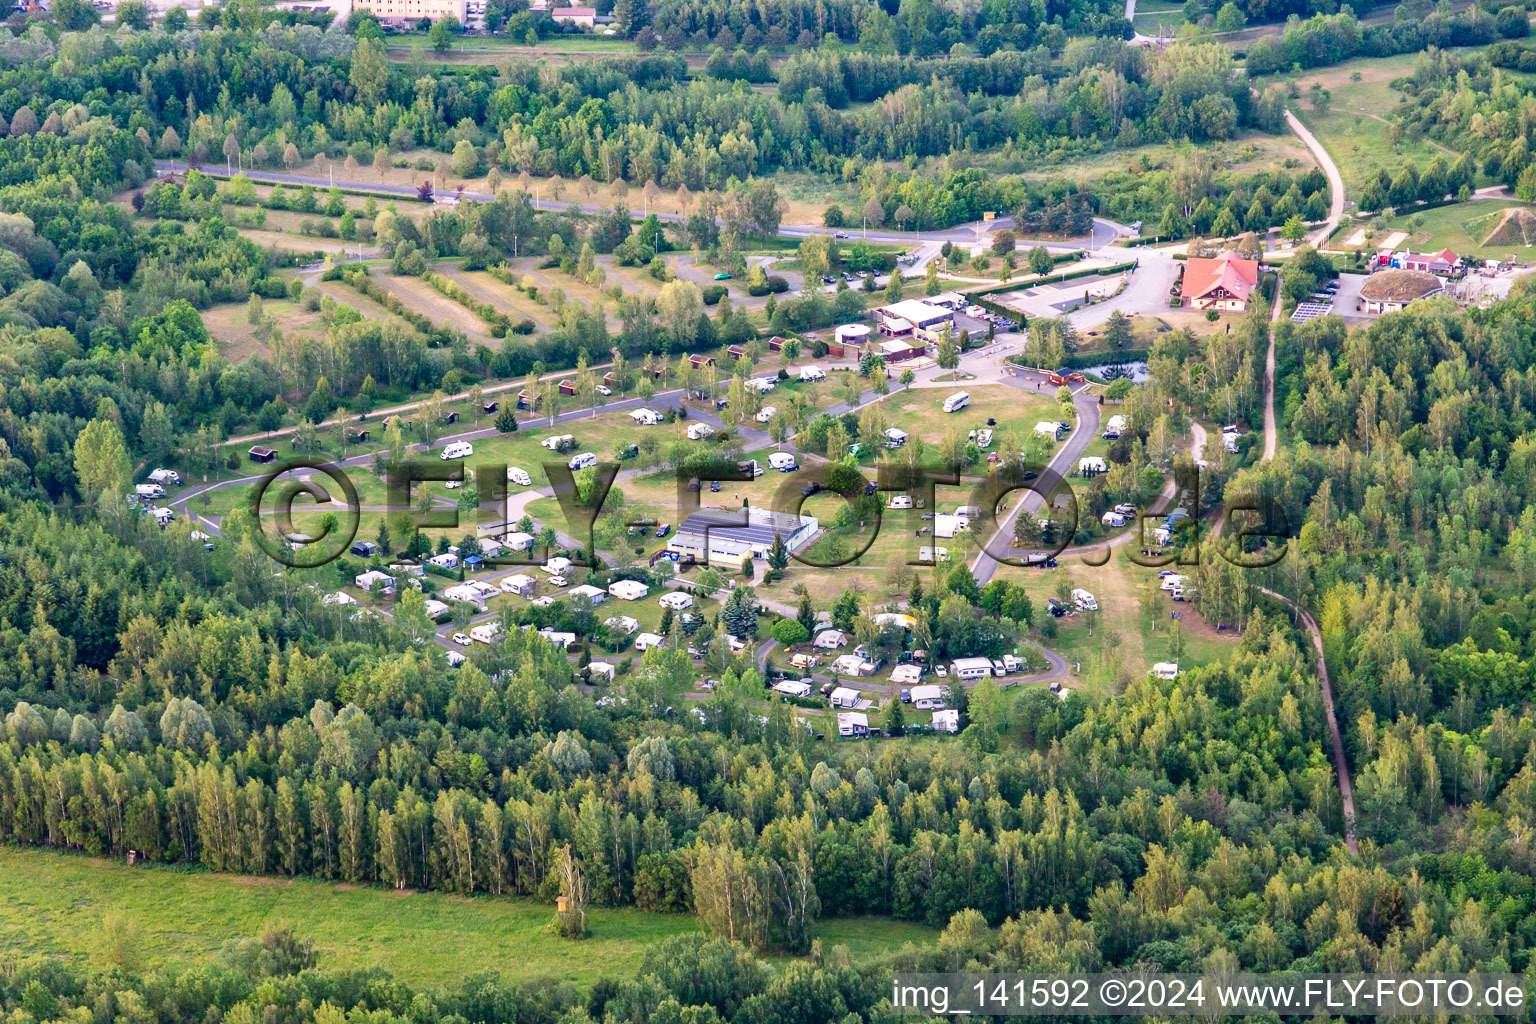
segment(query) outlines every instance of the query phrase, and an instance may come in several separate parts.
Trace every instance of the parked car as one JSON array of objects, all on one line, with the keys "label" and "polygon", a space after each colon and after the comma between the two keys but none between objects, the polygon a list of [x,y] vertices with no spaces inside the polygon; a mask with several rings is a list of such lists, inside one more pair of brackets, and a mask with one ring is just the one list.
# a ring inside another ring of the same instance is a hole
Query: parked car
[{"label": "parked car", "polygon": [[714,275],[714,281],[721,281],[733,279],[733,274],[727,272],[723,272]]},{"label": "parked car", "polygon": [[656,533],[655,535],[658,539],[666,537],[671,532],[672,528],[670,524],[666,523],[661,523],[656,529]]},{"label": "parked car", "polygon": [[810,496],[822,491],[822,485],[818,482],[812,481],[802,488],[802,496]]},{"label": "parked car", "polygon": [[466,634],[461,632],[453,634],[452,638],[452,642],[463,647],[469,647],[472,643],[471,638]]},{"label": "parked car", "polygon": [[601,384],[595,385],[595,391],[599,394],[606,396],[612,396],[612,390],[608,386]]}]

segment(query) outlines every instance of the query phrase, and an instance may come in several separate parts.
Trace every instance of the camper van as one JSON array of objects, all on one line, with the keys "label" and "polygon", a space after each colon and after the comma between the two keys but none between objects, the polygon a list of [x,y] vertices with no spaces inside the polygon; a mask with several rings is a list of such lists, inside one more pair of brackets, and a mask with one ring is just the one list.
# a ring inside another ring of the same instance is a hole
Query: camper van
[{"label": "camper van", "polygon": [[945,413],[952,413],[957,412],[967,407],[970,402],[970,396],[967,392],[961,391],[950,396],[944,400],[942,408]]},{"label": "camper van", "polygon": [[798,463],[794,455],[788,452],[774,452],[769,455],[768,460],[771,467],[782,472],[790,472],[798,469]]},{"label": "camper van", "polygon": [[765,474],[757,459],[750,459],[738,463],[738,469],[749,472],[753,480]]},{"label": "camper van", "polygon": [[447,460],[462,459],[473,455],[474,450],[471,443],[461,441],[448,444],[440,454],[440,459]]},{"label": "camper van", "polygon": [[568,469],[575,471],[595,466],[597,463],[597,458],[595,454],[590,452],[583,452],[571,458],[568,463]]},{"label": "camper van", "polygon": [[1117,528],[1124,527],[1129,521],[1128,517],[1122,513],[1112,510],[1104,513],[1101,519],[1103,525],[1113,528]]},{"label": "camper van", "polygon": [[531,486],[532,483],[530,475],[524,470],[518,467],[509,467],[507,471],[507,480],[520,486]]},{"label": "camper van", "polygon": [[799,379],[803,382],[810,382],[824,380],[827,374],[817,366],[806,366],[799,369]]},{"label": "camper van", "polygon": [[1099,609],[1095,597],[1091,593],[1079,588],[1071,591],[1070,597],[1079,610],[1086,611]]}]

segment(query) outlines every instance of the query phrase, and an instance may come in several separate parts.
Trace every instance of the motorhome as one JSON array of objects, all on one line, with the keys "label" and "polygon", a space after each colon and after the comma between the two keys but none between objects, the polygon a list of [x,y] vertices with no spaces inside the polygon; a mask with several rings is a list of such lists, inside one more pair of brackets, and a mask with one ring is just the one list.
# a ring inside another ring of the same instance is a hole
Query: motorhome
[{"label": "motorhome", "polygon": [[507,469],[507,480],[520,486],[531,486],[532,482],[530,475],[523,469],[514,466]]},{"label": "motorhome", "polygon": [[146,484],[138,484],[135,488],[136,495],[141,499],[157,499],[165,496],[165,489],[157,483],[148,483]]},{"label": "motorhome", "polygon": [[818,367],[814,366],[805,366],[800,368],[798,375],[799,379],[803,382],[807,382],[820,381],[826,379],[826,373]]},{"label": "motorhome", "polygon": [[149,481],[163,486],[168,484],[178,486],[183,482],[178,472],[169,469],[157,468],[148,474]]},{"label": "motorhome", "polygon": [[1125,526],[1129,522],[1129,518],[1122,513],[1112,510],[1104,513],[1101,519],[1103,525],[1113,528],[1119,528]]},{"label": "motorhome", "polygon": [[1079,610],[1086,611],[1099,609],[1095,597],[1088,591],[1078,588],[1071,591],[1070,597]]},{"label": "motorhome", "polygon": [[590,452],[583,452],[571,458],[568,463],[568,468],[573,471],[579,470],[592,467],[597,464],[597,458],[595,454]]},{"label": "motorhome", "polygon": [[966,392],[963,391],[953,394],[944,400],[942,408],[945,413],[952,413],[957,412],[967,407],[970,402],[970,395]]},{"label": "motorhome", "polygon": [[1164,680],[1170,680],[1175,679],[1180,672],[1179,667],[1177,662],[1159,662],[1152,666],[1151,672],[1156,678]]},{"label": "motorhome", "polygon": [[764,475],[764,471],[760,465],[758,459],[749,459],[738,463],[738,468],[743,471],[749,472],[751,477],[755,479]]},{"label": "motorhome", "polygon": [[452,460],[465,458],[473,455],[474,450],[471,443],[461,441],[448,444],[439,455],[441,460]]},{"label": "motorhome", "polygon": [[565,447],[568,443],[573,444],[575,440],[574,436],[569,434],[555,435],[542,439],[540,445],[551,451],[558,451]]}]

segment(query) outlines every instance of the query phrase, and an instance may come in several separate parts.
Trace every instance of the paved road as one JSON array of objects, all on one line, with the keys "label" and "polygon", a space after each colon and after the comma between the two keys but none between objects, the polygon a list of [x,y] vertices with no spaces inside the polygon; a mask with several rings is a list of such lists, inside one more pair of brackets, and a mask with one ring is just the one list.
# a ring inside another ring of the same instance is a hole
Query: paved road
[{"label": "paved road", "polygon": [[1322,248],[1338,225],[1343,213],[1345,192],[1341,174],[1328,152],[1293,113],[1286,109],[1285,118],[1290,128],[1311,152],[1323,170],[1330,186],[1330,207],[1328,217],[1319,228],[1310,234],[1315,248]]},{"label": "paved road", "polygon": [[[244,174],[252,180],[267,183],[324,188],[334,186],[351,191],[417,198],[418,187],[288,172],[245,170]],[[918,245],[924,242],[974,243],[978,237],[979,222],[937,230],[908,232],[885,229],[858,236],[872,242],[902,245]],[[1054,250],[1076,250],[1086,246],[1095,249],[1108,245],[1115,237],[1131,233],[1128,228],[1105,219],[1094,218],[1091,237],[1081,240],[1040,240],[1018,239],[1018,245],[1025,247],[1041,246]],[[777,233],[780,237],[801,238],[813,235],[828,235],[843,231],[851,236],[854,232],[815,225],[781,225]],[[584,213],[596,214],[612,207],[549,200],[530,200],[533,208],[550,211],[564,210],[574,205]],[[157,170],[185,172],[190,166],[180,161],[155,160]],[[984,226],[981,235],[1013,225],[1011,218],[1000,218]],[[462,195],[465,200],[490,203],[495,196],[466,190]],[[218,172],[215,165],[205,164],[201,169],[212,177],[228,177],[227,172]],[[678,214],[654,211],[663,222],[676,222],[683,219]],[[646,210],[630,209],[631,217],[645,217]]]},{"label": "paved road", "polygon": [[[1087,393],[1089,386],[1083,385],[1074,395],[1074,407],[1077,412],[1077,424],[1060,449],[1050,461],[1040,480],[1049,480],[1053,475],[1065,480],[1075,470],[1078,459],[1099,430],[1099,408],[1097,399]],[[986,586],[1003,563],[999,560],[1013,554],[1014,525],[1021,510],[1037,511],[1045,502],[1046,496],[1034,491],[1026,491],[1012,506],[970,566],[979,586]],[[1021,371],[1014,375],[1003,378],[1001,382],[1021,390],[1034,391],[1036,384],[1044,381],[1043,375],[1033,371]],[[1042,391],[1051,385],[1041,384]]]}]

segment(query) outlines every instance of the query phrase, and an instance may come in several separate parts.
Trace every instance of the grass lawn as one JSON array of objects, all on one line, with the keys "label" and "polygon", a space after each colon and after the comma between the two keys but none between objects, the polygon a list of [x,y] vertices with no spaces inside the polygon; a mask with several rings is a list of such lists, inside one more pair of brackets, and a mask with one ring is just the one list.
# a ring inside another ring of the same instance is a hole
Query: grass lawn
[{"label": "grass lawn", "polygon": [[[219,344],[221,353],[228,364],[234,365],[254,356],[269,359],[272,355],[266,344],[254,337],[256,327],[248,322],[248,305],[242,302],[216,305],[201,312],[204,325]],[[323,336],[325,329],[319,312],[307,312],[289,300],[263,299],[263,311],[276,318],[284,331],[291,335],[306,335],[312,340]]]},{"label": "grass lawn", "polygon": [[324,966],[346,968],[380,967],[415,986],[442,985],[488,969],[519,978],[551,977],[588,985],[602,974],[631,972],[638,964],[645,946],[671,935],[697,930],[693,918],[626,910],[588,910],[593,937],[576,946],[545,932],[553,908],[532,901],[393,891],[304,880],[234,877],[170,869],[125,866],[121,863],[33,850],[5,849],[5,870],[0,873],[0,906],[9,925],[0,946],[5,955],[76,956],[101,961],[102,916],[116,911],[139,933],[134,946],[147,968],[175,959],[204,959],[230,939],[256,935],[270,924],[289,924],[300,936],[313,936]]},{"label": "grass lawn", "polygon": [[410,308],[424,315],[435,324],[445,323],[464,332],[474,339],[491,343],[491,328],[481,317],[455,300],[439,292],[424,280],[413,276],[395,275],[382,271],[370,275],[374,281]]},{"label": "grass lawn", "polygon": [[488,302],[498,309],[517,318],[526,318],[533,321],[540,330],[550,331],[560,318],[548,308],[484,271],[464,271],[456,264],[445,264],[438,267],[438,271],[448,278],[458,283],[478,301]]},{"label": "grass lawn", "polygon": [[[1060,154],[1058,159],[1033,162],[1020,170],[1023,179],[1042,180],[1069,174],[1075,179],[1087,181],[1111,172],[1142,171],[1171,168],[1180,150],[1179,146],[1168,143],[1155,143],[1126,149],[1115,149],[1096,155]],[[1218,167],[1226,171],[1243,174],[1272,169],[1280,165],[1310,167],[1314,162],[1301,142],[1290,135],[1274,136],[1257,133],[1247,133],[1230,140],[1200,146],[1201,150],[1210,154]],[[1138,23],[1141,16],[1138,4]]]},{"label": "grass lawn", "polygon": [[[1053,392],[1027,392],[1005,385],[962,382],[951,387],[906,389],[884,400],[885,412],[891,424],[928,443],[939,443],[952,429],[966,432],[989,425],[989,419],[998,438],[992,450],[1001,450],[1004,436],[1013,435],[1019,447],[1023,445],[1025,436],[1031,433],[1036,422],[1042,419],[1070,419],[1070,415],[1061,413]],[[971,396],[970,405],[956,413],[945,413],[941,407],[948,396],[963,389]]]},{"label": "grass lawn", "polygon": [[[1412,159],[1422,171],[1438,154],[1451,164],[1458,155],[1427,139],[1413,140],[1403,137],[1391,142],[1388,124],[1397,105],[1412,100],[1391,86],[1389,82],[1410,72],[1419,57],[1416,53],[1384,58],[1360,58],[1313,72],[1276,76],[1273,80],[1296,83],[1303,98],[1290,104],[1292,111],[1316,136],[1339,167],[1349,196],[1358,197],[1366,182],[1382,168],[1395,175],[1405,161]],[[1316,112],[1306,94],[1315,81],[1329,91],[1330,99],[1326,113]],[[1260,80],[1256,87],[1262,89],[1267,82]]]},{"label": "grass lawn", "polygon": [[[382,968],[413,987],[448,985],[476,973],[495,970],[512,979],[555,978],[587,986],[601,976],[623,976],[636,970],[646,947],[672,935],[697,931],[694,918],[623,909],[588,908],[592,937],[577,944],[545,931],[553,913],[551,906],[526,900],[477,896],[468,898],[433,892],[401,892],[317,881],[230,876],[160,867],[128,867],[120,862],[30,849],[5,848],[0,879],[0,912],[9,925],[0,935],[0,956],[80,957],[105,967],[107,954],[101,922],[110,913],[121,917],[132,936],[133,969],[153,968],[170,961],[208,959],[228,940],[257,935],[268,925],[290,925],[299,936],[313,936],[323,968]],[[857,960],[870,960],[908,943],[929,943],[937,933],[919,924],[854,917],[823,922],[819,930],[826,945],[846,945]]]},{"label": "grass lawn", "polygon": [[[1153,663],[1172,659],[1170,647],[1175,626],[1183,632],[1184,652],[1177,660],[1183,670],[1225,659],[1239,638],[1235,632],[1219,632],[1205,623],[1191,604],[1173,602],[1169,594],[1158,589],[1156,570],[1132,564],[1125,547],[1120,547],[1105,566],[1091,567],[1071,558],[1059,569],[1015,577],[1039,601],[1056,595],[1063,579],[1072,587],[1081,587],[1094,595],[1101,609],[1097,616],[1082,614],[1056,620],[1057,635],[1037,638],[1072,663],[1075,683],[1097,693],[1116,693],[1124,684],[1148,671]],[[1180,613],[1180,620],[1170,618],[1172,611]]]},{"label": "grass lawn", "polygon": [[[1397,247],[1420,252],[1433,252],[1448,248],[1461,255],[1472,255],[1486,259],[1500,259],[1512,253],[1521,259],[1529,259],[1534,247],[1510,240],[1485,245],[1481,244],[1503,219],[1504,211],[1513,208],[1531,209],[1529,204],[1511,200],[1484,199],[1459,203],[1391,218],[1373,218],[1356,222],[1355,226],[1374,232],[1371,239],[1378,244],[1392,232],[1405,231],[1409,237]],[[1342,232],[1335,244],[1339,244],[1344,236]]]}]

